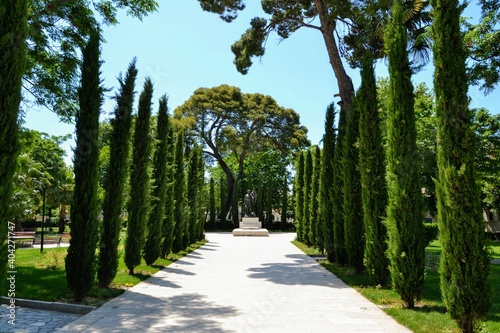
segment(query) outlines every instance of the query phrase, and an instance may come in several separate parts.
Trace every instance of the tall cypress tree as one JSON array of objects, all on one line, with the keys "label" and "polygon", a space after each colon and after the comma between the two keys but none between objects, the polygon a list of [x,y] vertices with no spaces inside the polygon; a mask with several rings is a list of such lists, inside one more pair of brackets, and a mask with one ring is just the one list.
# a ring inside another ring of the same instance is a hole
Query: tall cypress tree
[{"label": "tall cypress tree", "polygon": [[195,240],[198,241],[205,239],[204,233],[206,221],[206,200],[205,185],[206,187],[205,180],[205,163],[203,155],[203,150],[201,146],[198,146],[197,152],[198,164],[198,184],[199,200],[198,211],[197,236]]},{"label": "tall cypress tree", "polygon": [[186,231],[185,224],[185,209],[186,205],[185,201],[186,197],[185,183],[185,177],[186,179],[184,168],[185,164],[184,159],[184,136],[183,132],[178,132],[176,136],[174,164],[174,201],[175,199],[174,208],[174,227],[172,248],[172,252],[177,253],[184,249],[183,242],[183,236]]},{"label": "tall cypress tree", "polygon": [[209,215],[210,213],[209,219],[210,227],[214,229],[216,218],[215,213],[216,215],[215,200],[215,182],[213,178],[210,178],[210,184],[209,203]]},{"label": "tall cypress tree", "polygon": [[321,150],[317,145],[311,152],[313,160],[313,170],[311,194],[310,201],[311,201],[310,206],[310,219],[309,238],[309,242],[316,247],[323,248],[322,241],[320,246],[318,239],[321,233],[319,229],[320,224],[319,221],[319,200],[318,202],[319,194],[320,180],[321,158]]},{"label": "tall cypress tree", "polygon": [[360,114],[359,127],[359,166],[361,177],[363,216],[366,237],[364,257],[365,266],[374,283],[381,286],[386,282],[388,275],[388,261],[385,254],[387,249],[387,230],[383,221],[387,202],[387,196],[385,178],[385,155],[383,149],[380,121],[378,110],[375,74],[373,66],[373,58],[371,52],[366,52],[362,61],[361,86],[356,98]]},{"label": "tall cypress tree", "polygon": [[128,210],[128,220],[127,237],[125,247],[125,264],[129,270],[130,274],[134,274],[134,267],[140,264],[146,235],[147,223],[150,212],[150,177],[149,172],[152,149],[152,139],[150,135],[150,119],[152,111],[152,105],[153,85],[150,78],[146,78],[143,91],[140,96],[139,101],[138,115],[136,120],[133,146],[132,165],[130,179],[130,200]]},{"label": "tall cypress tree", "polygon": [[347,265],[347,255],[345,241],[343,214],[344,193],[343,172],[343,153],[344,139],[346,131],[347,119],[346,109],[341,107],[339,119],[337,140],[336,144],[336,148],[334,152],[333,171],[333,184],[334,182],[333,191],[333,222],[334,242],[335,256],[336,262],[342,265]]},{"label": "tall cypress tree", "polygon": [[474,158],[476,144],[472,127],[472,114],[468,107],[467,84],[464,50],[460,28],[460,18],[462,5],[456,0],[433,0],[434,14],[433,32],[434,42],[434,62],[435,66],[434,83],[436,98],[436,112],[438,127],[437,141],[438,145],[438,161],[439,179],[436,185],[438,204],[438,220],[442,250],[440,272],[442,297],[450,315],[457,323],[461,331],[468,333],[477,331],[479,322],[487,312],[490,304],[489,288],[487,284],[487,278],[489,271],[489,259],[485,248],[484,229],[480,201],[480,195],[475,176]]},{"label": "tall cypress tree", "polygon": [[153,164],[154,171],[153,178],[154,183],[151,202],[151,213],[148,220],[147,237],[144,249],[144,257],[146,264],[151,265],[161,256],[162,235],[163,223],[165,215],[168,185],[168,151],[173,148],[168,143],[169,122],[170,122],[168,113],[167,98],[165,94],[160,98],[157,125],[156,138],[157,146],[155,152]]},{"label": "tall cypress tree", "polygon": [[288,206],[288,173],[286,173],[284,178],[283,185],[282,205],[281,206],[281,229],[284,231],[286,227],[286,221]]},{"label": "tall cypress tree", "polygon": [[297,241],[304,242],[303,231],[303,216],[304,194],[304,154],[301,150],[298,154],[296,161],[296,172],[294,186],[295,203],[294,212],[294,222],[296,230],[297,236]]},{"label": "tall cypress tree", "polygon": [[323,230],[324,246],[329,262],[335,262],[334,239],[333,219],[334,197],[334,165],[335,143],[335,131],[334,126],[335,110],[333,102],[327,108],[325,118],[325,133],[323,137],[323,143],[321,167],[320,194],[320,206],[321,222]]},{"label": "tall cypress tree", "polygon": [[310,242],[309,233],[311,225],[310,221],[311,209],[311,200],[312,184],[313,166],[313,162],[312,153],[311,149],[307,149],[304,153],[304,165],[303,196],[304,204],[303,202],[302,225],[302,232],[303,242],[309,246],[313,244]]},{"label": "tall cypress tree", "polygon": [[346,133],[343,148],[343,200],[344,198],[343,208],[345,243],[347,254],[348,264],[355,268],[356,272],[361,273],[364,267],[363,263],[365,240],[363,220],[363,213],[361,193],[361,178],[358,166],[359,154],[357,150],[356,145],[359,135],[359,107],[354,99],[347,122]]},{"label": "tall cypress tree", "polygon": [[424,280],[425,258],[425,242],[423,221],[421,188],[419,184],[418,163],[418,154],[416,146],[416,138],[413,91],[407,48],[407,34],[404,22],[404,16],[402,0],[395,0],[391,10],[392,17],[385,33],[386,47],[389,63],[390,85],[390,99],[387,120],[387,180],[388,200],[386,224],[389,238],[387,253],[390,261],[390,270],[393,288],[400,296],[408,308],[413,308],[415,301],[420,299]]},{"label": "tall cypress tree", "polygon": [[164,218],[162,226],[162,238],[163,240],[161,248],[161,257],[166,258],[171,251],[174,234],[174,228],[175,224],[174,217],[174,175],[174,152],[175,144],[173,126],[169,120],[168,125],[166,141],[166,145],[172,149],[167,149],[167,164],[166,168],[167,174],[166,184],[167,184],[165,207]]},{"label": "tall cypress tree", "polygon": [[98,184],[98,161],[99,153],[98,142],[99,116],[103,98],[102,97],[103,90],[100,85],[100,50],[99,46],[100,36],[98,32],[93,32],[87,44],[82,51],[83,57],[81,85],[79,89],[79,108],[76,118],[76,147],[74,153],[74,171],[75,183],[71,213],[71,237],[69,249],[65,261],[67,285],[73,291],[76,302],[81,302],[94,283],[96,268],[95,254],[98,240],[98,196],[97,192]]},{"label": "tall cypress tree", "polygon": [[5,276],[8,262],[7,249],[7,230],[12,231],[13,227],[9,224],[12,218],[11,201],[13,189],[13,179],[16,167],[17,158],[20,148],[18,136],[19,129],[17,124],[21,94],[22,77],[25,71],[26,61],[26,45],[28,9],[27,0],[1,1],[0,6],[0,122],[0,243],[0,291],[6,280]]},{"label": "tall cypress tree", "polygon": [[198,235],[199,210],[200,202],[199,179],[199,168],[198,147],[193,147],[190,153],[189,160],[189,167],[187,181],[187,200],[189,212],[188,213],[189,239],[189,243],[188,245],[196,242]]},{"label": "tall cypress tree", "polygon": [[99,287],[103,288],[107,288],[113,280],[117,273],[119,253],[118,254],[119,239],[122,222],[122,211],[124,204],[125,196],[124,191],[129,169],[130,147],[135,80],[137,75],[136,63],[135,58],[129,65],[124,81],[121,77],[119,78],[120,90],[115,97],[117,104],[114,112],[116,116],[111,121],[112,131],[110,139],[110,158],[108,170],[106,174],[105,189],[105,196],[103,206],[103,228],[101,236],[99,256],[98,279]]}]

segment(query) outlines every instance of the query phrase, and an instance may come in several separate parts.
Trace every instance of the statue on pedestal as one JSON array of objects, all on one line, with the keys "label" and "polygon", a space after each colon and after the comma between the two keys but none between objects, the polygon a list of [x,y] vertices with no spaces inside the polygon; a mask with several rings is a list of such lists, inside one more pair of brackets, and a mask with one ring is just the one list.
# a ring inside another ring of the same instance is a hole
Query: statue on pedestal
[{"label": "statue on pedestal", "polygon": [[248,189],[247,193],[244,198],[245,212],[245,216],[248,217],[255,217],[254,208],[257,199],[257,195],[254,189],[250,192]]}]

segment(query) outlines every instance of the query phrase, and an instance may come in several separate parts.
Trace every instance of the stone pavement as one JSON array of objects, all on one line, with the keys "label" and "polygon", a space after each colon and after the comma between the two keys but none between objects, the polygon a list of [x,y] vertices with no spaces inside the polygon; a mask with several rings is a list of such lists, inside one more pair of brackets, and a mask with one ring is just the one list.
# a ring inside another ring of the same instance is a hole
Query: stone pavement
[{"label": "stone pavement", "polygon": [[7,304],[0,307],[0,333],[45,333],[56,332],[58,328],[60,328],[69,323],[83,316],[81,315],[43,310],[21,307],[16,307],[15,318],[14,325],[9,323],[10,318],[9,315],[10,309],[7,308]]},{"label": "stone pavement", "polygon": [[235,332],[239,333],[254,332],[318,333],[327,332],[406,333],[410,331],[399,324],[375,305],[364,298],[295,247],[290,241],[294,239],[295,233],[272,234],[268,237],[234,237],[229,233],[207,233],[207,244],[97,309],[62,328],[57,332],[103,332],[107,333],[144,332],[205,332],[216,333]]}]

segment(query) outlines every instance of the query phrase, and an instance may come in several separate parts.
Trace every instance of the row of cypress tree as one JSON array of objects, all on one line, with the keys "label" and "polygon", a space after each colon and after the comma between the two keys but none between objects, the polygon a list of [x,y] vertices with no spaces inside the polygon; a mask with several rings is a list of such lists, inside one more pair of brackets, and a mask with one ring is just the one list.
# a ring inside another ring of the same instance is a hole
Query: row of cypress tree
[{"label": "row of cypress tree", "polygon": [[[166,95],[160,98],[156,132],[150,129],[152,109],[153,84],[147,77],[140,97],[137,117],[133,116],[134,89],[137,72],[135,58],[129,66],[124,79],[119,78],[120,89],[116,97],[115,117],[111,120],[112,130],[110,138],[110,159],[104,185],[103,218],[102,232],[99,237],[98,213],[99,207],[97,198],[99,154],[98,138],[100,109],[103,100],[100,73],[100,62],[99,33],[94,33],[83,50],[82,77],[79,91],[80,105],[76,120],[76,145],[74,162],[75,186],[71,215],[72,227],[70,245],[66,259],[67,282],[77,301],[81,301],[92,287],[97,270],[98,284],[101,288],[107,288],[116,276],[119,257],[120,232],[123,224],[123,212],[125,207],[127,183],[129,178],[130,196],[126,208],[128,217],[124,261],[131,275],[143,257],[147,265],[153,264],[160,256],[165,257],[172,251],[177,252],[185,249],[188,245],[204,238],[204,210],[203,206],[204,166],[202,151],[199,147],[188,147],[192,150],[187,160],[182,131],[175,135],[168,109]],[[98,261],[96,249],[99,244]],[[187,165],[189,173],[185,171]]]}]

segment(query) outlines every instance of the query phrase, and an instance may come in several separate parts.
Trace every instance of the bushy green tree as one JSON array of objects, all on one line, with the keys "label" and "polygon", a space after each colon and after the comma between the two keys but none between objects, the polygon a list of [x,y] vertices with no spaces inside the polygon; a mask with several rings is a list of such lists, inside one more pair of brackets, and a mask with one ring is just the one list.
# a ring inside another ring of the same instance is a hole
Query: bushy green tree
[{"label": "bushy green tree", "polygon": [[173,148],[169,144],[168,140],[170,121],[168,113],[167,98],[164,94],[160,99],[157,123],[156,140],[156,147],[153,164],[153,188],[151,202],[151,213],[148,220],[147,237],[144,249],[144,257],[146,264],[151,265],[158,259],[161,253],[163,223],[165,216],[166,203],[167,199],[168,181],[168,151]]},{"label": "bushy green tree", "polygon": [[438,149],[437,157],[439,176],[436,187],[438,207],[438,221],[442,251],[440,267],[441,291],[443,300],[451,316],[456,322],[462,332],[470,333],[479,331],[478,323],[487,312],[490,305],[490,295],[487,280],[490,262],[485,247],[484,226],[481,211],[479,188],[476,182],[474,159],[477,144],[472,125],[472,112],[468,109],[467,82],[464,51],[460,27],[460,17],[462,6],[457,0],[433,0],[434,14],[433,32],[434,42],[434,83],[436,98],[436,112],[438,127],[437,135]]},{"label": "bushy green tree", "polygon": [[304,242],[303,227],[304,222],[303,217],[304,193],[304,153],[299,151],[296,161],[296,172],[294,186],[295,205],[294,210],[294,222],[297,234],[297,241]]},{"label": "bushy green tree", "polygon": [[174,163],[174,188],[173,190],[175,203],[174,204],[174,210],[173,214],[174,220],[174,227],[172,248],[172,252],[177,253],[186,248],[182,239],[189,236],[184,234],[189,231],[186,227],[185,213],[186,209],[186,177],[185,172],[184,149],[184,136],[183,131],[176,133]]},{"label": "bushy green tree", "polygon": [[321,221],[323,230],[324,246],[329,262],[335,262],[333,216],[334,200],[334,169],[335,141],[335,130],[334,126],[335,110],[333,102],[327,108],[325,118],[325,133],[323,137],[323,144],[321,165],[320,196],[320,207]]},{"label": "bushy green tree", "polygon": [[311,224],[310,220],[311,216],[312,179],[313,173],[313,161],[311,149],[307,149],[304,153],[304,166],[303,195],[304,201],[302,209],[303,209],[302,216],[302,231],[303,242],[309,246],[313,244],[310,241],[309,235]]},{"label": "bushy green tree", "polygon": [[421,236],[424,232],[421,188],[419,183],[418,156],[416,141],[413,89],[407,49],[407,33],[404,24],[404,14],[401,0],[396,0],[391,10],[392,16],[385,35],[386,39],[386,50],[389,62],[390,86],[390,104],[387,117],[387,179],[388,201],[386,225],[389,239],[387,252],[390,262],[390,270],[393,288],[400,296],[407,308],[413,308],[416,300],[420,299],[424,281],[426,239]]},{"label": "bushy green tree", "polygon": [[387,230],[383,222],[387,203],[387,195],[385,179],[385,156],[383,148],[380,120],[377,101],[376,83],[373,65],[373,58],[370,52],[366,52],[363,60],[361,76],[362,82],[356,97],[360,115],[358,148],[359,152],[359,167],[361,178],[363,217],[366,241],[365,240],[364,264],[375,285],[382,285],[386,282],[388,275],[388,261],[385,254],[387,249]]},{"label": "bushy green tree", "polygon": [[0,236],[0,288],[5,282],[5,276],[7,269],[7,231],[14,231],[8,223],[12,222],[13,214],[11,207],[11,200],[13,192],[13,179],[16,168],[16,163],[20,148],[18,136],[19,130],[17,123],[21,98],[21,79],[26,67],[26,46],[28,7],[28,0],[2,1],[0,5],[0,107],[1,112],[0,121]]},{"label": "bushy green tree", "polygon": [[76,302],[81,302],[94,283],[96,268],[96,250],[98,239],[98,199],[97,195],[98,179],[98,161],[99,153],[98,144],[99,116],[103,98],[102,97],[103,90],[100,84],[100,50],[99,46],[100,36],[96,31],[91,37],[82,52],[83,56],[81,85],[79,89],[79,101],[80,107],[76,119],[76,147],[74,153],[74,165],[75,185],[71,215],[71,238],[65,262],[67,286],[73,291]]},{"label": "bushy green tree", "polygon": [[321,159],[321,150],[317,145],[311,152],[313,160],[313,169],[311,194],[310,201],[310,217],[309,238],[309,242],[316,247],[320,248],[322,251],[323,244],[322,240],[318,243],[318,237],[321,237],[321,234],[319,218],[319,195],[320,181]]},{"label": "bushy green tree", "polygon": [[122,216],[123,212],[125,196],[125,186],[129,171],[130,147],[132,123],[132,116],[135,82],[137,74],[136,64],[135,60],[130,63],[124,79],[119,78],[120,89],[115,98],[117,105],[114,112],[115,116],[111,123],[113,129],[110,138],[110,158],[104,189],[106,191],[103,206],[103,225],[99,250],[98,285],[102,288],[107,288],[114,278],[117,272],[119,255],[118,250],[120,239],[120,232],[123,220]]},{"label": "bushy green tree", "polygon": [[360,172],[358,166],[359,154],[356,145],[359,135],[359,107],[355,99],[347,120],[346,133],[344,138],[343,147],[343,211],[345,242],[345,246],[347,254],[348,264],[355,268],[356,272],[360,273],[363,269],[363,264],[365,240],[363,220],[363,213],[361,193],[361,181]]},{"label": "bushy green tree", "polygon": [[146,235],[147,223],[150,212],[150,172],[149,172],[152,149],[152,142],[150,126],[150,121],[152,110],[152,105],[153,85],[150,78],[146,78],[143,90],[139,98],[138,114],[136,119],[133,145],[132,164],[130,178],[130,199],[128,207],[128,219],[127,236],[125,246],[125,264],[129,270],[130,274],[134,274],[134,268],[140,264]]}]

